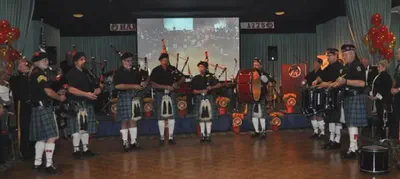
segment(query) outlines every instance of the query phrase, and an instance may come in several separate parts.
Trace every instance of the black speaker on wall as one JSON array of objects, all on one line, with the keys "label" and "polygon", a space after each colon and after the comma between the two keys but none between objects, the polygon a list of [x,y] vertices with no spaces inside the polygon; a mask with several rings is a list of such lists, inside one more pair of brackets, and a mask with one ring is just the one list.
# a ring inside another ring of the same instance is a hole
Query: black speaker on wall
[{"label": "black speaker on wall", "polygon": [[57,47],[53,46],[46,46],[46,48],[45,49],[48,55],[49,65],[57,65]]},{"label": "black speaker on wall", "polygon": [[268,61],[278,61],[278,51],[277,46],[268,46]]}]

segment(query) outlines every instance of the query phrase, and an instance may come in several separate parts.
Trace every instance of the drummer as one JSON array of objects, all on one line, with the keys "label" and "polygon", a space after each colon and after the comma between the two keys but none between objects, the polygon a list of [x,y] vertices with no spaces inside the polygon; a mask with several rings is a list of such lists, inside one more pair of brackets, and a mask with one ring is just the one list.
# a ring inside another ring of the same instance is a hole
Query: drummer
[{"label": "drummer", "polygon": [[[325,135],[325,129],[324,125],[325,125],[322,114],[320,113],[309,117],[310,120],[314,131],[313,134],[310,138],[313,139],[322,139]],[[305,80],[303,83],[303,84],[309,86],[307,87],[311,87],[314,80],[315,81],[316,80],[318,76],[320,76],[322,72],[321,67],[323,60],[319,58],[317,58],[314,60],[313,67],[313,71],[312,71],[306,75]]]},{"label": "drummer", "polygon": [[[332,48],[327,48],[326,52],[328,59],[329,64],[324,70],[322,74],[313,82],[313,86],[317,86],[320,88],[329,88],[332,90],[333,96],[338,96],[338,91],[331,88],[331,87],[336,80],[336,79],[340,77],[343,72],[344,65],[340,62],[339,57],[339,53],[338,49]],[[340,120],[341,118],[341,106],[331,110],[325,112],[326,116],[325,117],[325,121],[329,123],[329,128],[330,136],[328,142],[323,145],[322,149],[341,149],[341,144],[340,144],[342,124]]]},{"label": "drummer", "polygon": [[[263,71],[261,61],[256,56],[253,62],[253,68],[257,73],[252,77],[257,76],[263,83],[261,91],[261,96],[259,101],[253,103],[252,108],[251,117],[255,132],[252,135],[252,137],[259,137],[263,140],[266,136],[266,131],[265,133],[266,127],[266,112],[267,114],[266,107],[266,93],[265,86],[272,78],[269,74]],[[261,126],[261,131],[260,128],[260,124]]]}]

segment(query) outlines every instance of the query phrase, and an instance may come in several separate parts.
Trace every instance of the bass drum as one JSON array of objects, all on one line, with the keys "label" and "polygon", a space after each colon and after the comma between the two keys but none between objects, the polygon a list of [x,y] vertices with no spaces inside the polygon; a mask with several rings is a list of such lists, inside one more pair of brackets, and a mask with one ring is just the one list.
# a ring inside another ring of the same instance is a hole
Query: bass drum
[{"label": "bass drum", "polygon": [[259,101],[261,97],[261,92],[262,84],[260,78],[255,79],[253,76],[253,70],[251,69],[242,69],[244,70],[240,70],[237,76],[236,81],[237,83],[236,90],[238,97],[238,101],[242,103],[252,103],[255,101]]}]

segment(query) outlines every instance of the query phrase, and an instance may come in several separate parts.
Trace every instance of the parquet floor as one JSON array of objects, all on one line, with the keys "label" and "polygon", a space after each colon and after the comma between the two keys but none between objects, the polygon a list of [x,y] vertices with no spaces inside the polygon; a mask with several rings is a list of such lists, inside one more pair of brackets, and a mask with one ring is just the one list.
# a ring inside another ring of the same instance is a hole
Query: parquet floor
[{"label": "parquet floor", "polygon": [[[154,139],[142,139],[141,143],[145,150],[141,151],[126,153],[121,152],[121,142],[118,138],[94,140],[91,146],[92,150],[99,153],[97,157],[85,160],[75,160],[71,158],[72,148],[69,141],[61,140],[57,143],[55,158],[58,167],[63,170],[63,174],[56,176],[49,176],[43,173],[36,173],[31,170],[32,161],[19,162],[15,167],[0,174],[0,179],[42,179],[46,178],[63,179],[117,179],[132,178],[155,179],[194,179],[198,178],[207,179],[260,179],[264,178],[281,179],[308,179],[331,178],[339,179],[370,178],[384,179],[389,178],[400,178],[399,170],[392,168],[389,174],[374,176],[360,172],[358,168],[358,161],[345,161],[340,158],[340,151],[324,151],[319,148],[323,141],[313,141],[307,138],[311,132],[291,131],[270,132],[266,141],[254,140],[246,134],[241,135],[229,134],[213,136],[213,144],[200,144],[198,137],[178,137],[176,146],[158,146],[158,141]],[[344,136],[342,149],[347,147],[348,136]]]}]

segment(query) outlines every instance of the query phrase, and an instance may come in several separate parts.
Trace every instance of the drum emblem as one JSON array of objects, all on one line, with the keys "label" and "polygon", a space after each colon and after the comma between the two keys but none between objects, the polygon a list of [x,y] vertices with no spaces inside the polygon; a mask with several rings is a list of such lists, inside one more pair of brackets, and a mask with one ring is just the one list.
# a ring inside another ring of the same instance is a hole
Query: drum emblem
[{"label": "drum emblem", "polygon": [[295,106],[296,105],[296,101],[295,98],[290,98],[287,100],[287,104],[291,106]]},{"label": "drum emblem", "polygon": [[301,68],[297,65],[293,65],[289,68],[288,72],[290,77],[293,78],[298,78],[301,74]]},{"label": "drum emblem", "polygon": [[181,102],[180,100],[177,104],[179,110],[183,110],[186,109],[187,105],[186,101],[181,100]]},{"label": "drum emblem", "polygon": [[149,112],[152,111],[153,108],[151,103],[146,103],[144,106],[144,108],[145,112]]}]

